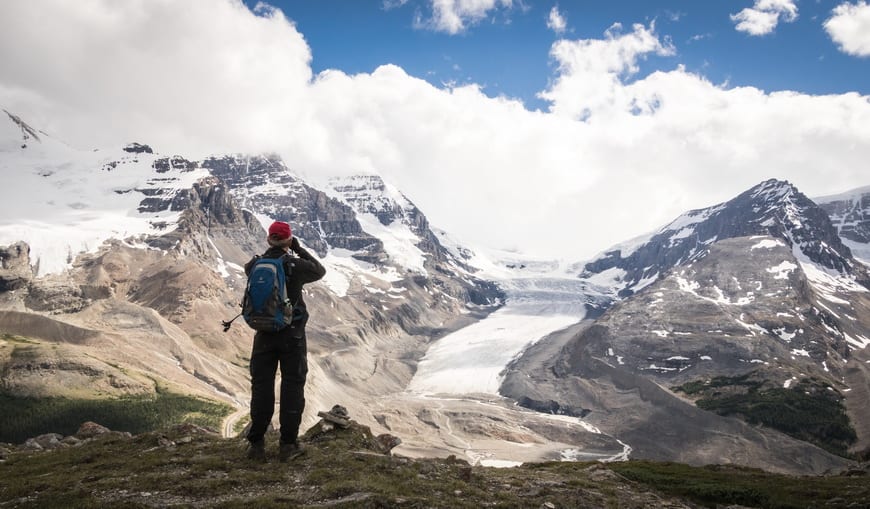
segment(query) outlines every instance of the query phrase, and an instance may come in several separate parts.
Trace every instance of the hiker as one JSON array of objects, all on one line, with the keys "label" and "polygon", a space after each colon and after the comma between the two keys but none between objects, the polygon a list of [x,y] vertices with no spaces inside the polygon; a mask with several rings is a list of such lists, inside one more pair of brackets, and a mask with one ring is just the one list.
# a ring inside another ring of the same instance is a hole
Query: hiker
[{"label": "hiker", "polygon": [[248,457],[255,460],[265,461],[264,435],[274,413],[276,371],[279,363],[281,370],[280,405],[279,415],[280,427],[279,461],[286,461],[302,453],[297,437],[305,404],[304,387],[308,370],[306,357],[307,351],[305,329],[308,315],[302,295],[302,285],[322,279],[326,271],[318,260],[302,247],[286,222],[275,221],[269,228],[267,240],[269,247],[261,257],[255,257],[245,265],[245,275],[250,275],[252,268],[259,258],[284,259],[287,299],[293,306],[293,315],[297,318],[292,324],[274,332],[259,330],[255,333],[250,361],[251,387],[251,423],[247,438],[249,442]]}]

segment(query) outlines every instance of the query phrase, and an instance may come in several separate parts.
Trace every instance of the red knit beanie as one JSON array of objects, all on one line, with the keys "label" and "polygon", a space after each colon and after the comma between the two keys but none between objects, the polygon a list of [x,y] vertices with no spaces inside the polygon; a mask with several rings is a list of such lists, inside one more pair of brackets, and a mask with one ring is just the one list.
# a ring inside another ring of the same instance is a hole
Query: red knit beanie
[{"label": "red knit beanie", "polygon": [[274,221],[271,225],[268,230],[269,236],[276,236],[278,239],[283,240],[291,238],[292,232],[290,225],[288,223],[279,221]]}]

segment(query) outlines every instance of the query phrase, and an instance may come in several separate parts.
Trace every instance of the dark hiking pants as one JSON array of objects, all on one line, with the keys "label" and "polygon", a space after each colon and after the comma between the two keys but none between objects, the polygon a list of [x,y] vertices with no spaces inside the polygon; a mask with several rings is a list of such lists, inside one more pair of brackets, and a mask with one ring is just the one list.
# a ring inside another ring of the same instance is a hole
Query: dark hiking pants
[{"label": "dark hiking pants", "polygon": [[305,404],[304,387],[308,370],[306,356],[307,350],[304,332],[301,338],[295,338],[287,332],[281,331],[275,333],[259,332],[255,334],[250,363],[250,369],[252,389],[251,404],[251,426],[247,437],[252,443],[262,440],[273,415],[275,399],[275,381],[277,369],[280,364],[281,372],[280,405],[279,415],[281,443],[291,443],[296,441]]}]

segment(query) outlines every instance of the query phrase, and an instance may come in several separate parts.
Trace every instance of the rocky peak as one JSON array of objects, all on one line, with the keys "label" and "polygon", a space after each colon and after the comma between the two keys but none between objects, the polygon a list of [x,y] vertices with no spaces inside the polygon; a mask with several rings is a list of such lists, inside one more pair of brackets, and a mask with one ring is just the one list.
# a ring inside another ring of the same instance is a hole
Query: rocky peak
[{"label": "rocky peak", "polygon": [[[768,180],[749,190],[728,203],[729,207],[743,212],[736,217],[744,216],[749,228],[757,228],[763,231],[748,231],[747,234],[765,234],[784,239],[793,249],[797,247],[804,255],[814,262],[826,268],[835,270],[841,273],[852,273],[851,252],[842,242],[827,213],[788,182],[773,180]],[[726,235],[730,238],[740,235]]]},{"label": "rocky peak", "polygon": [[431,228],[427,218],[412,202],[397,189],[376,175],[356,175],[348,177],[333,179],[330,184],[334,191],[359,214],[374,216],[381,225],[388,228],[395,223],[405,225],[417,240],[415,245],[429,256],[430,261],[438,262],[453,258],[441,244]]},{"label": "rocky peak", "polygon": [[839,195],[817,198],[813,199],[829,216],[834,226],[843,240],[852,250],[854,255],[859,257],[870,264],[870,187],[863,187]]},{"label": "rocky peak", "polygon": [[130,153],[145,153],[152,154],[153,152],[152,148],[147,145],[134,142],[127,145],[123,148],[124,151]]},{"label": "rocky peak", "polygon": [[854,266],[849,248],[842,243],[826,212],[788,182],[772,179],[761,183],[727,202],[711,207],[687,212],[642,242],[628,248],[620,247],[606,252],[600,257],[585,265],[580,277],[592,279],[606,271],[612,271],[617,292],[621,296],[629,295],[654,281],[673,267],[697,260],[706,255],[710,244],[724,239],[760,235],[769,235],[784,241],[794,252],[825,268],[852,275]]},{"label": "rocky peak", "polygon": [[15,290],[26,286],[33,277],[33,271],[30,265],[30,248],[25,242],[18,242],[8,246],[0,246],[0,293]]},{"label": "rocky peak", "polygon": [[277,220],[289,221],[294,227],[294,233],[323,258],[330,247],[354,251],[354,258],[373,263],[383,261],[381,241],[365,232],[357,220],[354,211],[348,205],[309,186],[292,174],[279,157],[274,155],[256,156],[235,155],[208,159],[201,165],[227,183],[233,196],[243,209]]},{"label": "rocky peak", "polygon": [[[352,258],[381,267],[393,265],[403,274],[407,270],[428,272],[440,289],[465,301],[482,304],[496,301],[503,296],[496,286],[466,274],[452,282],[451,277],[465,271],[465,267],[439,243],[423,213],[397,190],[377,176],[359,176],[333,181],[329,194],[308,185],[290,171],[277,155],[248,156],[234,155],[205,160],[201,165],[227,184],[233,197],[240,206],[258,217],[287,221],[293,225],[294,233],[323,258],[332,249],[349,251]],[[405,265],[413,257],[413,266]]]},{"label": "rocky peak", "polygon": [[37,131],[22,120],[17,116],[4,109],[3,112],[6,113],[11,120],[20,130],[20,148],[25,149],[28,143],[31,139],[39,142],[41,141]]},{"label": "rocky peak", "polygon": [[397,220],[402,220],[407,209],[415,209],[414,205],[392,186],[388,187],[381,177],[374,175],[357,175],[345,178],[331,180],[332,188],[342,196],[357,212],[374,214],[382,225],[387,226]]}]

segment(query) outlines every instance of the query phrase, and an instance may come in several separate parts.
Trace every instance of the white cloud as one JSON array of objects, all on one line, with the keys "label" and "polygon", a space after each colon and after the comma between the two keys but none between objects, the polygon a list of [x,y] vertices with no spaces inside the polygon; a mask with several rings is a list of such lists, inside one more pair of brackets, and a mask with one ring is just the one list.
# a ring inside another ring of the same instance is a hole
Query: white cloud
[{"label": "white cloud", "polygon": [[478,23],[489,16],[491,11],[501,8],[510,8],[513,0],[431,0],[432,17],[428,19],[420,17],[414,22],[419,27],[452,34],[464,32],[468,27]]},{"label": "white cloud", "polygon": [[[151,134],[168,149],[173,145],[206,149],[213,145],[250,150],[275,143],[283,125],[304,121],[310,110],[303,100],[312,78],[310,50],[303,37],[280,11],[261,4],[256,7],[261,16],[254,15],[239,1],[185,2],[154,0],[68,2],[64,0],[45,0],[30,2],[4,2],[0,8],[0,61],[3,71],[0,81],[0,96],[8,109],[25,108],[13,98],[25,93],[43,106],[31,120],[46,130],[87,145],[132,140]],[[268,111],[293,111],[293,117],[278,121]],[[247,127],[242,130],[229,129],[229,123]]]},{"label": "white cloud", "polygon": [[624,35],[612,30],[599,40],[558,41],[550,51],[560,67],[542,96],[551,103],[551,112],[530,111],[517,101],[486,96],[478,85],[439,89],[391,64],[353,76],[334,70],[312,75],[310,50],[302,33],[278,12],[256,16],[238,2],[149,0],[72,2],[0,2],[0,106],[80,147],[119,145],[133,140],[148,143],[162,153],[271,150],[282,154],[290,167],[318,181],[340,172],[378,171],[405,193],[428,215],[432,223],[463,239],[499,247],[517,247],[534,253],[583,257],[667,223],[682,212],[726,200],[768,177],[787,178],[811,195],[823,195],[867,185],[866,161],[870,159],[870,98],[856,94],[818,96],[719,86],[676,66],[639,76],[638,63],[650,55],[671,55],[675,50],[650,27],[637,25]]},{"label": "white cloud", "polygon": [[385,10],[389,10],[404,6],[409,0],[383,0],[382,5]]},{"label": "white cloud", "polygon": [[552,30],[557,34],[561,34],[565,32],[567,26],[567,22],[563,14],[559,11],[558,6],[553,6],[550,11],[547,24],[547,27]]},{"label": "white cloud", "polygon": [[833,10],[831,18],[825,21],[824,27],[833,41],[837,44],[840,50],[848,54],[861,57],[870,56],[870,5],[862,0],[857,3],[844,3],[838,6]]},{"label": "white cloud", "polygon": [[626,108],[625,100],[631,100],[623,94],[624,89],[620,86],[622,78],[638,72],[638,60],[650,53],[661,55],[672,55],[675,49],[669,44],[663,44],[655,34],[653,27],[648,28],[642,25],[634,25],[633,32],[621,35],[622,26],[616,23],[607,31],[603,40],[592,39],[571,41],[563,40],[556,42],[551,49],[551,56],[558,62],[560,74],[551,88],[538,96],[552,103],[551,112],[583,119],[593,111],[601,111],[607,107]]},{"label": "white cloud", "polygon": [[798,18],[798,10],[794,0],[756,0],[752,8],[745,8],[736,14],[730,16],[732,21],[736,23],[736,30],[755,36],[767,35],[774,31],[780,21],[793,22]]}]

